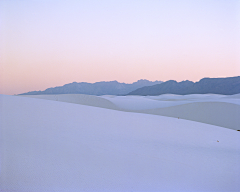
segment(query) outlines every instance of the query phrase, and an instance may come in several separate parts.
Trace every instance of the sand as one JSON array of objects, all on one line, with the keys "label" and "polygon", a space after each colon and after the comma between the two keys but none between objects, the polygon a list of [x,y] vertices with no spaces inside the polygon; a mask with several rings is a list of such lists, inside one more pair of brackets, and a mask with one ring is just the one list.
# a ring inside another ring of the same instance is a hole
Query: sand
[{"label": "sand", "polygon": [[110,95],[102,96],[97,96],[77,94],[66,94],[62,95],[46,95],[26,96],[33,98],[38,98],[79,104],[116,110],[130,112],[144,113],[165,116],[179,118],[223,127],[236,130],[240,130],[240,98],[238,98],[239,94],[227,96],[226,95],[208,94],[179,95],[168,94],[157,96],[108,96]]},{"label": "sand", "polygon": [[36,98],[50,100],[65,102],[78,104],[92,106],[104,108],[113,109],[118,109],[118,107],[110,101],[108,100],[97,96],[80,94],[61,94],[57,95],[24,95],[24,97]]},{"label": "sand", "polygon": [[172,117],[184,119],[199,122],[215,125],[231,129],[238,130],[240,129],[240,105],[222,102],[195,102],[193,103],[163,108],[144,110],[138,112],[144,113]]},{"label": "sand", "polygon": [[0,153],[1,161],[0,192],[12,191],[23,192],[50,192],[54,191],[61,192],[104,191],[179,191],[191,192],[198,191],[239,191],[240,187],[240,135],[237,131],[207,124],[169,117],[120,111],[70,103],[22,97],[0,95]]}]

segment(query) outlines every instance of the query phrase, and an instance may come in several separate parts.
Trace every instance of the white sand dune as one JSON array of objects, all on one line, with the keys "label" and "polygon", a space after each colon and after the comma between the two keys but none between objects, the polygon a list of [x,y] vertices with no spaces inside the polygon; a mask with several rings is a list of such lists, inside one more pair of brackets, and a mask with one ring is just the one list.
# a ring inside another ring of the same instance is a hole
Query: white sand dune
[{"label": "white sand dune", "polygon": [[[240,105],[240,96],[238,99],[238,94],[234,95],[226,96],[226,95],[208,94],[202,94],[182,95],[175,95],[165,94],[167,95],[153,96],[146,96],[146,98],[161,101],[175,101],[177,106],[179,102],[180,101],[184,101],[189,103],[196,102],[222,102],[231,103],[235,104]],[[174,106],[173,104],[172,106]]]},{"label": "white sand dune", "polygon": [[159,115],[178,118],[200,122],[232,129],[236,130],[240,130],[240,99],[233,98],[233,96],[218,95],[212,94],[200,95],[194,94],[196,95],[166,95],[156,96],[138,97],[140,96],[106,98],[123,110],[128,111]]},{"label": "white sand dune", "polygon": [[178,118],[190,120],[219,126],[236,130],[240,130],[240,105],[232,104],[233,103],[217,102],[193,102],[195,103],[190,103],[182,105],[175,106],[163,108],[153,109],[138,111],[139,112],[143,113],[159,115]]},{"label": "white sand dune", "polygon": [[145,114],[118,111],[82,105],[38,99],[0,95],[0,134],[0,154],[1,159],[0,192],[7,192],[51,192],[55,191],[59,192],[118,191],[182,191],[187,192],[202,191],[207,192],[218,191],[240,191],[240,134],[236,131],[216,126],[175,118]]},{"label": "white sand dune", "polygon": [[104,98],[110,101],[123,110],[142,110],[149,109],[162,108],[180,105],[197,102],[219,102],[230,103],[240,105],[240,99],[238,99],[223,95],[209,94],[199,95],[201,94],[187,95],[174,95],[166,94],[168,95],[152,96],[117,96],[113,97],[105,96],[101,96],[99,97]]},{"label": "white sand dune", "polygon": [[86,105],[110,109],[132,112],[136,112],[159,115],[178,118],[200,122],[232,129],[236,130],[240,130],[240,99],[238,99],[238,95],[224,96],[226,95],[207,94],[181,95],[177,95],[169,94],[157,96],[96,96],[77,94],[66,94],[62,95],[46,95],[26,96],[28,97],[39,98],[73,103]]},{"label": "white sand dune", "polygon": [[78,104],[92,106],[104,108],[113,109],[118,109],[118,107],[110,101],[108,100],[97,96],[80,94],[60,94],[56,95],[22,95],[25,97],[36,98],[50,100],[65,102]]},{"label": "white sand dune", "polygon": [[225,95],[211,94],[197,94],[183,95],[167,94],[162,94],[164,95],[154,96],[145,96],[145,97],[158,100],[176,100],[174,101],[183,100],[194,100],[211,99],[218,99],[226,97]]},{"label": "white sand dune", "polygon": [[184,104],[191,102],[193,101],[164,101],[163,99],[163,101],[151,99],[145,97],[139,96],[118,96],[111,98],[103,96],[101,97],[104,98],[105,98],[115,104],[119,109],[124,110],[141,110],[158,108],[162,108],[167,107]]},{"label": "white sand dune", "polygon": [[240,94],[234,94],[236,95],[232,95],[226,96],[229,98],[233,98],[240,99]]},{"label": "white sand dune", "polygon": [[188,103],[193,101],[177,101],[179,102],[171,101],[161,101],[145,98],[141,96],[98,96],[79,94],[60,94],[58,95],[22,95],[20,96],[26,97],[42,99],[58,101],[72,103],[85,105],[104,108],[110,109],[121,110],[140,110],[158,108],[166,107],[184,104]]}]

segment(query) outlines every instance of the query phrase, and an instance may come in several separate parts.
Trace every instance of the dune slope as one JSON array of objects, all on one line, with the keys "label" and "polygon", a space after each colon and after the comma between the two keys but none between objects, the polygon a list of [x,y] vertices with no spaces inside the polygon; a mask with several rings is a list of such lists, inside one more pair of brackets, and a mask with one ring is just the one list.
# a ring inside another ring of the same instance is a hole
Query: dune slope
[{"label": "dune slope", "polygon": [[160,115],[164,116],[173,117],[190,120],[205,123],[219,126],[236,130],[240,130],[240,105],[222,102],[193,102],[195,103],[190,103],[186,104],[163,108],[143,110],[139,110],[138,112],[150,114]]},{"label": "dune slope", "polygon": [[65,102],[78,104],[92,106],[104,108],[113,109],[118,109],[118,108],[115,104],[108,100],[97,96],[80,94],[59,94],[57,95],[21,95],[25,97],[44,99],[49,100],[51,100]]},{"label": "dune slope", "polygon": [[204,191],[240,191],[240,164],[240,134],[236,131],[206,124],[174,118],[145,114],[118,111],[88,106],[46,100],[0,95],[1,106],[0,117],[1,138],[0,143],[1,166],[0,185],[0,191],[34,192],[51,191],[65,192],[94,191]]},{"label": "dune slope", "polygon": [[211,94],[178,95],[169,94],[157,96],[149,96],[145,97],[141,96],[96,96],[77,94],[63,94],[61,95],[30,95],[25,97],[39,98],[43,99],[59,101],[92,106],[123,111],[143,113],[159,115],[171,117],[180,118],[223,127],[236,130],[240,130],[240,99],[238,99],[238,95],[232,95],[230,96]]}]

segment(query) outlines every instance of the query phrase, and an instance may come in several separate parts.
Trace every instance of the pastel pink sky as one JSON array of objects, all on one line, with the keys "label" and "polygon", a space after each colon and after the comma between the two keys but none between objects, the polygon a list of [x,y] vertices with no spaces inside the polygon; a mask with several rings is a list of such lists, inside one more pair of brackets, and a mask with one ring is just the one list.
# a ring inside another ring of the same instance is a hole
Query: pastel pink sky
[{"label": "pastel pink sky", "polygon": [[97,0],[82,1],[72,0],[67,1],[55,0],[27,0],[17,1],[1,0],[0,6],[0,94],[16,94],[58,86],[73,82],[88,82],[109,81],[116,80],[120,82],[131,83],[140,79],[147,79],[152,81],[159,80],[163,81],[172,80],[180,81],[185,80],[197,81],[205,77],[223,77],[240,76],[240,0],[203,0],[199,1],[185,0],[174,1],[140,0],[119,0],[114,1],[106,0],[101,1]]}]

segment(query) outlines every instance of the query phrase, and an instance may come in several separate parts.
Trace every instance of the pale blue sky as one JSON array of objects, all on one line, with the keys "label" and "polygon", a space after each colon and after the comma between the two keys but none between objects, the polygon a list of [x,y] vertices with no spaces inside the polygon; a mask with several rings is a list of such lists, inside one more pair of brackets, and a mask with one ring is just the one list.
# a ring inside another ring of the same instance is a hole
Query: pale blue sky
[{"label": "pale blue sky", "polygon": [[185,0],[168,0],[164,1],[156,0],[101,1],[45,0],[1,0],[0,4],[1,62],[1,82],[2,88],[1,93],[11,94],[34,90],[41,90],[49,87],[61,85],[75,81],[80,82],[91,82],[116,80],[122,82],[130,83],[139,79],[160,80],[164,81],[172,79],[179,81],[186,79],[196,81],[204,77],[223,77],[240,75],[240,1],[234,0]]}]

